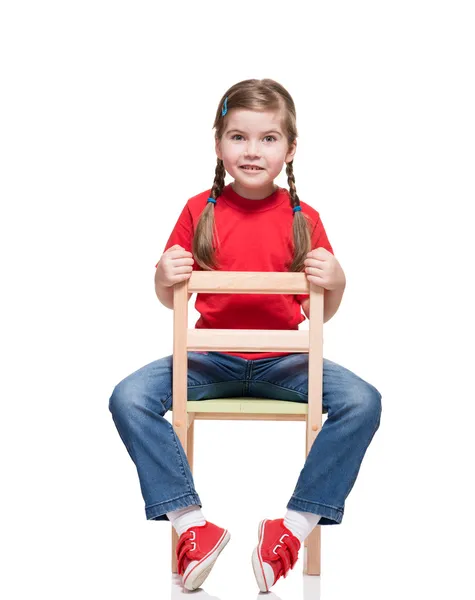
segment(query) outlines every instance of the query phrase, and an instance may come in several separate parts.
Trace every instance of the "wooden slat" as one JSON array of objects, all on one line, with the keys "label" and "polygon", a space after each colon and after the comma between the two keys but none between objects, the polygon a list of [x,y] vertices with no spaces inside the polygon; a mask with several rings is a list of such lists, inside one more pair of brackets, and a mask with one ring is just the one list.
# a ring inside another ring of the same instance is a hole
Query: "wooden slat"
[{"label": "wooden slat", "polygon": [[265,352],[308,352],[309,346],[309,330],[261,330],[227,329],[187,329],[187,349],[195,351],[227,351],[244,352],[248,351]]},{"label": "wooden slat", "polygon": [[[187,399],[188,360],[186,344],[188,317],[188,300],[187,281],[174,285],[174,308],[173,367],[172,389],[173,397],[172,419],[175,432],[186,454],[188,455],[188,419],[186,403]],[[178,541],[177,531],[172,526],[172,572],[177,574],[177,562],[176,549]],[[190,441],[192,444],[194,438],[190,437]]]},{"label": "wooden slat", "polygon": [[188,297],[186,281],[174,285],[174,326],[173,349],[173,423],[176,433],[182,444],[185,454],[187,451],[187,431],[188,427],[187,416],[187,398],[188,364],[187,345]]},{"label": "wooden slat", "polygon": [[253,293],[264,294],[309,294],[309,284],[304,272],[250,272],[228,271],[194,271],[188,281],[188,293],[234,293],[249,294]]},{"label": "wooden slat", "polygon": [[324,302],[324,295],[314,290],[312,285],[310,300],[309,343],[308,386],[308,419],[306,449],[307,455],[321,428],[322,420],[323,360],[323,324]]},{"label": "wooden slat", "polygon": [[[305,452],[307,457],[316,438],[322,428],[322,403],[323,381],[323,333],[324,295],[321,289],[317,289],[311,285],[310,298],[309,342],[308,387],[308,414],[306,426],[306,448]],[[306,556],[304,562],[304,573],[308,575],[321,575],[321,526],[317,525],[307,538]]]},{"label": "wooden slat", "polygon": [[241,420],[264,421],[306,421],[306,415],[294,414],[263,414],[241,413],[195,413],[195,420]]}]

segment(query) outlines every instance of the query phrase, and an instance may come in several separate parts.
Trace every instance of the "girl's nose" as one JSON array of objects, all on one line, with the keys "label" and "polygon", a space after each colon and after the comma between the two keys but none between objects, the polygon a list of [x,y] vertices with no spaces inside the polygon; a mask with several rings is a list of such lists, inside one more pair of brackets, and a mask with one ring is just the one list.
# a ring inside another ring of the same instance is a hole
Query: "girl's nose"
[{"label": "girl's nose", "polygon": [[257,142],[255,142],[249,141],[247,145],[246,152],[248,156],[257,156],[259,155]]}]

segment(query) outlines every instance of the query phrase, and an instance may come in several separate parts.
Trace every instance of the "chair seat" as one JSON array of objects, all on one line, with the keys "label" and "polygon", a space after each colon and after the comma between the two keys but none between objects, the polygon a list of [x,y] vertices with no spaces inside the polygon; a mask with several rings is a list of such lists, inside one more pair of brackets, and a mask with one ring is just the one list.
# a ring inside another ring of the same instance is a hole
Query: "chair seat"
[{"label": "chair seat", "polygon": [[192,413],[226,413],[269,414],[308,414],[308,404],[296,402],[278,400],[247,397],[238,397],[236,398],[221,398],[197,401],[187,401],[187,412]]}]

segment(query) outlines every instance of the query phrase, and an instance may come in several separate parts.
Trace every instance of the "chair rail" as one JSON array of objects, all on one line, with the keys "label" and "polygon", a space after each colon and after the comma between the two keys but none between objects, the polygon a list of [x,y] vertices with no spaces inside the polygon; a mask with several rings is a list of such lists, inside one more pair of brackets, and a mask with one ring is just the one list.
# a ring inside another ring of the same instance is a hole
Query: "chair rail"
[{"label": "chair rail", "polygon": [[188,293],[206,293],[210,292],[217,293],[233,293],[286,294],[309,294],[309,283],[304,272],[253,272],[231,271],[194,271],[188,281]]},{"label": "chair rail", "polygon": [[195,351],[207,350],[211,351],[258,352],[287,352],[309,352],[309,330],[261,330],[225,329],[206,329],[187,329],[187,349]]}]

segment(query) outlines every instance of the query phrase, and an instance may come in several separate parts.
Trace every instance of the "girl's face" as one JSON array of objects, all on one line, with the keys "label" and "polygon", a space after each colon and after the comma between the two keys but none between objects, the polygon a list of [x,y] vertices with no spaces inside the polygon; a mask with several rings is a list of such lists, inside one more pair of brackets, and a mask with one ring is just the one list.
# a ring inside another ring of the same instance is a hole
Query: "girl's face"
[{"label": "girl's face", "polygon": [[[281,117],[280,112],[263,112],[241,109],[233,109],[228,112],[226,127],[221,140],[216,140],[216,155],[224,162],[224,167],[230,176],[234,178],[233,189],[242,196],[249,199],[262,199],[272,194],[275,189],[273,181],[280,173],[284,165],[292,160],[296,150],[296,141],[289,149],[288,144],[280,125]],[[260,170],[249,170],[242,167],[246,165],[260,167]]]}]

